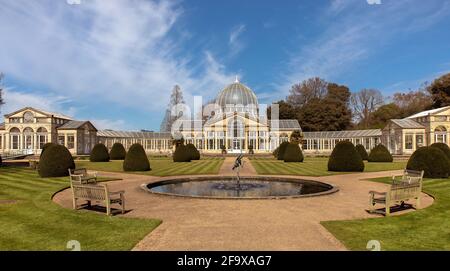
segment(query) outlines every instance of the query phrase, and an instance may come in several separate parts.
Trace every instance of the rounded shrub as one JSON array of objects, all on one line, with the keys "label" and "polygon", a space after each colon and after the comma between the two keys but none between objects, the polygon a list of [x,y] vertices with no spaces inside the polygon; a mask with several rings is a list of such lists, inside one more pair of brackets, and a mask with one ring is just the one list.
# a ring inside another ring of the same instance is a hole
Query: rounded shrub
[{"label": "rounded shrub", "polygon": [[303,162],[304,158],[303,154],[298,144],[294,143],[291,143],[287,145],[284,156],[284,162]]},{"label": "rounded shrub", "polygon": [[347,172],[362,172],[364,169],[364,163],[361,157],[352,143],[347,141],[342,141],[337,143],[330,156],[328,162],[328,171]]},{"label": "rounded shrub", "polygon": [[173,161],[176,162],[191,162],[191,156],[189,152],[187,147],[184,145],[178,145],[175,150],[175,151],[173,155]]},{"label": "rounded shrub", "polygon": [[41,151],[40,157],[41,155],[42,157],[42,155],[47,148],[54,145],[58,145],[55,143],[48,142],[50,143],[45,143],[42,148]]},{"label": "rounded shrub", "polygon": [[442,150],[438,148],[429,146],[430,147],[422,147],[418,149],[413,153],[408,161],[407,165],[407,169],[420,171],[423,170],[424,172],[424,177],[431,178],[448,178],[450,171],[450,161]]},{"label": "rounded shrub", "polygon": [[393,158],[389,151],[384,145],[380,144],[379,144],[371,150],[369,155],[368,157],[368,161],[371,162],[393,162]]},{"label": "rounded shrub", "polygon": [[67,148],[61,145],[53,144],[54,145],[49,145],[41,155],[39,162],[39,175],[42,177],[61,177],[69,175],[68,169],[75,169],[75,164],[73,158],[71,154]]},{"label": "rounded shrub", "polygon": [[126,171],[147,171],[151,170],[149,161],[144,149],[141,144],[136,143],[131,146],[126,154],[125,159],[123,163],[123,170]]},{"label": "rounded shrub", "polygon": [[124,160],[126,156],[126,151],[124,147],[121,143],[115,142],[112,147],[109,155],[111,160]]},{"label": "rounded shrub", "polygon": [[357,151],[360,155],[362,159],[362,160],[366,160],[367,162],[368,158],[368,154],[364,146],[360,144],[357,144],[355,147]]},{"label": "rounded shrub", "polygon": [[2,165],[2,158],[0,154],[0,168]]},{"label": "rounded shrub", "polygon": [[186,145],[187,150],[190,156],[190,160],[200,160],[200,153],[197,148],[196,148],[194,144],[190,143]]},{"label": "rounded shrub", "polygon": [[448,145],[444,143],[433,143],[433,144],[429,146],[431,147],[438,148],[444,152],[448,158],[449,160],[450,158],[450,149]]},{"label": "rounded shrub", "polygon": [[278,149],[277,158],[279,160],[284,160],[284,156],[286,148],[289,144],[289,142],[285,142],[287,141],[283,142],[279,145]]},{"label": "rounded shrub", "polygon": [[276,158],[278,158],[279,147],[277,147],[272,153],[272,155]]},{"label": "rounded shrub", "polygon": [[93,162],[109,162],[110,158],[107,147],[103,144],[101,143],[97,143],[93,148],[90,154],[90,161]]}]

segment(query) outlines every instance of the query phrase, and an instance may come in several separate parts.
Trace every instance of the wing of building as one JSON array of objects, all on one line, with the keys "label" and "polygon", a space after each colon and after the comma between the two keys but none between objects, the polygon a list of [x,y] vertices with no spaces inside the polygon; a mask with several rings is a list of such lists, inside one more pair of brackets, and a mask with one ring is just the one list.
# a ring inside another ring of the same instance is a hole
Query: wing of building
[{"label": "wing of building", "polygon": [[[203,120],[179,120],[174,123],[173,130],[182,135],[186,143],[191,143],[204,153],[220,153],[224,149],[231,153],[246,153],[251,149],[256,153],[270,153],[284,141],[288,141],[291,134],[296,130],[301,132],[301,127],[297,120],[268,120],[260,109],[256,94],[248,87],[237,80],[219,92],[214,104],[211,116]],[[18,152],[39,154],[44,144],[48,142],[53,142],[64,145],[75,155],[89,154],[93,146],[99,142],[104,143],[110,149],[115,142],[120,142],[127,148],[136,143],[141,144],[148,153],[167,153],[173,151],[172,133],[166,132],[97,130],[91,122],[76,120],[62,114],[49,112],[31,107],[26,107],[14,112],[4,115],[4,123],[0,123],[0,153],[11,153]],[[420,147],[437,142],[450,143],[450,106],[422,112],[403,119],[391,119],[383,129],[336,131],[303,132],[302,148],[306,154],[317,155],[325,155],[330,153],[337,142],[345,140],[362,145],[368,150],[381,143],[388,147],[391,153],[400,155],[410,154]]]}]

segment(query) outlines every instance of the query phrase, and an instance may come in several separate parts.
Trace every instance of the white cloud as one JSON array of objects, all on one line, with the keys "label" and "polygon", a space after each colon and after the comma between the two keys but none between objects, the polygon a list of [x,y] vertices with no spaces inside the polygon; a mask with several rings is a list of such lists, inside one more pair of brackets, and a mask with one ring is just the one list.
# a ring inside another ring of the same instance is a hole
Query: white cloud
[{"label": "white cloud", "polygon": [[162,110],[167,103],[173,84],[181,84],[186,96],[205,93],[210,90],[223,85],[226,74],[224,67],[216,67],[206,53],[203,58],[196,58],[182,51],[183,38],[190,35],[177,35],[175,25],[184,12],[175,2],[166,0],[156,1],[133,1],[117,0],[103,1],[99,0],[83,1],[78,5],[69,5],[64,2],[19,0],[2,2],[0,6],[0,45],[0,69],[9,77],[26,83],[47,87],[50,95],[57,97],[64,96],[80,104],[107,104],[110,110],[115,110],[114,104],[120,104],[121,107],[138,108],[148,112],[157,112]]},{"label": "white cloud", "polygon": [[236,55],[243,50],[245,46],[243,42],[240,39],[241,35],[246,31],[246,25],[244,24],[240,24],[232,28],[229,37],[230,57],[231,55],[231,57]]}]

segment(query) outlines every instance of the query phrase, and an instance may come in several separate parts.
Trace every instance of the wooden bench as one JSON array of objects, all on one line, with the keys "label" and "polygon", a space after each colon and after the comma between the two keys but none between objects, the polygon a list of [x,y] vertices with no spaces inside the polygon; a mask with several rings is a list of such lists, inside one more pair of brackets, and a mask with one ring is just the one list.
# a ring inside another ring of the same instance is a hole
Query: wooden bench
[{"label": "wooden bench", "polygon": [[79,168],[81,169],[68,169],[71,183],[73,182],[77,184],[96,184],[97,182],[97,172],[94,172],[90,174],[88,174],[87,169],[83,168]]},{"label": "wooden bench", "polygon": [[79,184],[71,182],[71,185],[73,197],[73,207],[76,211],[80,205],[79,206],[77,200],[86,200],[89,208],[93,202],[104,202],[106,209],[107,216],[111,215],[111,204],[119,204],[122,210],[122,214],[126,213],[125,212],[125,204],[124,191],[119,191],[113,192],[109,191],[108,186],[105,184],[96,185],[98,184]]},{"label": "wooden bench", "polygon": [[[392,178],[392,183],[387,192],[383,192],[371,191],[369,193],[370,197],[369,202],[369,213],[380,213],[386,216],[390,216],[390,207],[398,205],[404,206],[405,202],[409,200],[416,200],[416,203],[414,207],[416,209],[420,207],[420,199],[422,190],[422,186],[423,178],[424,171],[419,171],[405,170],[400,180],[397,180],[395,175]],[[381,204],[385,205],[385,211],[376,210],[375,207],[376,204]]]}]

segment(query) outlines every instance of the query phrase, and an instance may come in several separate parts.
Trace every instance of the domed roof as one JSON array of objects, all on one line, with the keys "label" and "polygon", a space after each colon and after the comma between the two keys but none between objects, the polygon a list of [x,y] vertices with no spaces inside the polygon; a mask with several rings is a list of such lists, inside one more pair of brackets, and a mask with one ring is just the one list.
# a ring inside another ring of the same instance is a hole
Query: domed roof
[{"label": "domed roof", "polygon": [[[256,96],[254,92],[249,88],[237,80],[234,83],[229,85],[218,94],[216,101],[217,104],[222,107],[224,111],[230,111],[225,108],[236,107],[234,108],[243,106],[246,107],[258,108],[258,101]],[[236,111],[242,111],[241,109]]]}]

